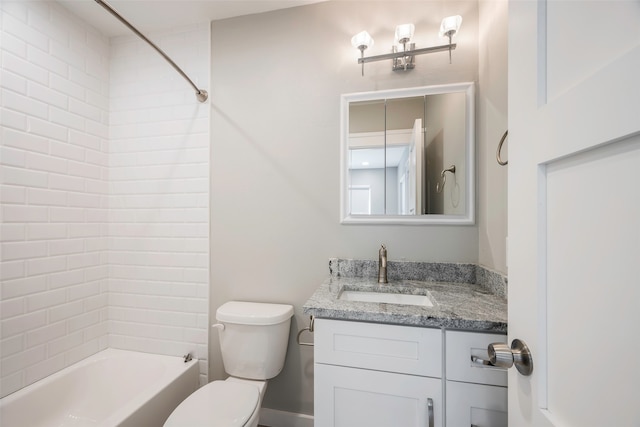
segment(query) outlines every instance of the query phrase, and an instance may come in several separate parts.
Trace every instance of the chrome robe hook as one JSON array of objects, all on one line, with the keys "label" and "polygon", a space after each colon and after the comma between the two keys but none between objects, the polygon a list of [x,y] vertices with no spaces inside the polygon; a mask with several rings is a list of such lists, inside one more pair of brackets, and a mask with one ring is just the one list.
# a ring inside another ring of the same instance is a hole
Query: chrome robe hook
[{"label": "chrome robe hook", "polygon": [[442,178],[442,184],[439,182],[436,183],[436,191],[437,193],[441,193],[446,183],[446,172],[449,172],[455,174],[456,170],[456,169],[455,165],[452,165],[448,168],[444,169],[441,173],[440,177]]},{"label": "chrome robe hook", "polygon": [[508,160],[502,160],[501,156],[501,152],[503,144],[508,135],[508,129],[503,135],[498,145],[496,153],[496,159],[499,165],[504,166],[508,164]]}]

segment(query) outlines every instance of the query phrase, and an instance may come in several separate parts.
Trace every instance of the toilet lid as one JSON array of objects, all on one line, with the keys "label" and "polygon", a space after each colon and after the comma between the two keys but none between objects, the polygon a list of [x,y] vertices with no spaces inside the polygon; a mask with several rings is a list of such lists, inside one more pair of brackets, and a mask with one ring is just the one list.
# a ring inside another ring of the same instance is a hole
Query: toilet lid
[{"label": "toilet lid", "polygon": [[181,403],[172,413],[165,423],[164,427],[206,426],[217,427],[240,427],[244,426],[258,406],[259,402],[259,392],[257,387],[248,384],[225,381],[214,381],[200,388]]}]

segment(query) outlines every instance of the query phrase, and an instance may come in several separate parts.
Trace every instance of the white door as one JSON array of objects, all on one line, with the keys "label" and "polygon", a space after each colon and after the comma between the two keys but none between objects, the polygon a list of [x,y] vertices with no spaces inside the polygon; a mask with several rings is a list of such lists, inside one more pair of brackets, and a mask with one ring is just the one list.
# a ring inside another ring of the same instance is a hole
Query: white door
[{"label": "white door", "polygon": [[515,0],[509,1],[509,227],[509,342],[516,338],[526,341],[532,352],[534,368],[531,376],[521,376],[514,368],[509,371],[509,425],[517,427],[538,426],[640,426],[640,372],[636,359],[640,351],[640,119],[640,2],[636,0],[597,1]]},{"label": "white door", "polygon": [[351,214],[364,214],[368,215],[371,214],[371,190],[369,185],[353,185],[349,187],[350,196],[349,200],[351,204],[350,211]]},{"label": "white door", "polygon": [[416,119],[412,130],[409,148],[409,200],[409,206],[408,213],[412,215],[419,215],[424,212],[423,201],[423,183],[426,179],[426,175],[423,169],[424,145],[424,135],[422,127],[422,119]]}]

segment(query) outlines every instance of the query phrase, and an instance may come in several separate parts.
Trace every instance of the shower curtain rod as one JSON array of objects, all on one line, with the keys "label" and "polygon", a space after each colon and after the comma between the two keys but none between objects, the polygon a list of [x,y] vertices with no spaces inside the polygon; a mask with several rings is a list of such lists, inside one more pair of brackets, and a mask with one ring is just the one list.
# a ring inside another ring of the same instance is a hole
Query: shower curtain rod
[{"label": "shower curtain rod", "polygon": [[95,0],[96,2],[120,21],[138,36],[145,41],[152,47],[195,89],[197,98],[199,102],[205,102],[208,98],[208,93],[203,89],[199,89],[187,75],[169,56],[150,40],[145,36],[135,27],[118,13],[113,7],[103,0]]}]

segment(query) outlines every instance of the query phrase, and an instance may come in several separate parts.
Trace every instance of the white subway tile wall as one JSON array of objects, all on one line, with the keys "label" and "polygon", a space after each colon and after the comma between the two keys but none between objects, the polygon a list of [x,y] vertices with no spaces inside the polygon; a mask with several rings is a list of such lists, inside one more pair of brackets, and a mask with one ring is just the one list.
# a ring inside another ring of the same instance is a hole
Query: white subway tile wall
[{"label": "white subway tile wall", "polygon": [[2,169],[0,223],[2,284],[0,297],[1,319],[1,367],[0,394],[4,396],[108,346],[107,220],[108,216],[108,153],[109,41],[54,2],[23,2],[3,1],[1,25],[2,95],[0,161]]},{"label": "white subway tile wall", "polygon": [[[4,396],[109,346],[120,348],[175,355],[191,352],[201,360],[201,382],[206,382],[208,311],[209,106],[196,102],[194,94],[178,74],[134,36],[109,40],[55,2],[4,1],[0,3],[1,106],[0,181],[0,280],[0,396]],[[209,62],[209,25],[205,24],[152,36],[200,86],[208,86]]]},{"label": "white subway tile wall", "polygon": [[[200,360],[201,383],[207,383],[208,336],[209,194],[209,103],[198,103],[193,89],[154,51],[135,36],[111,38],[109,156],[108,264],[109,268],[109,343],[111,347],[173,355],[191,353]],[[163,50],[201,87],[207,89],[209,78],[209,24],[203,24],[180,30],[147,35]]]}]

